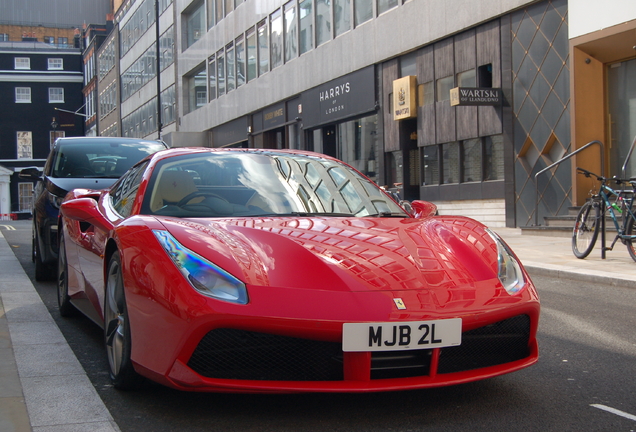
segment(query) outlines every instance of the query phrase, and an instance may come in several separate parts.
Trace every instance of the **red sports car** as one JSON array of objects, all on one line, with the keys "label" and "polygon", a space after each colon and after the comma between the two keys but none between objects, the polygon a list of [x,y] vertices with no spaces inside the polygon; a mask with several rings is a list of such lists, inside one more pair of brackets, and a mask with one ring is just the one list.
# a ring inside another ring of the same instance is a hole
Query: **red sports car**
[{"label": "red sports car", "polygon": [[366,177],[341,161],[316,153],[288,150],[183,148],[161,151],[136,164],[111,187],[101,191],[77,189],[69,193],[62,205],[58,294],[60,314],[67,316],[79,310],[103,327],[113,386],[123,389],[136,387],[146,378],[180,390],[226,392],[365,392],[424,388],[469,382],[511,372],[534,364],[538,360],[537,330],[540,307],[537,292],[522,265],[499,236],[480,223],[465,217],[437,216],[434,204],[415,200],[406,210]]}]

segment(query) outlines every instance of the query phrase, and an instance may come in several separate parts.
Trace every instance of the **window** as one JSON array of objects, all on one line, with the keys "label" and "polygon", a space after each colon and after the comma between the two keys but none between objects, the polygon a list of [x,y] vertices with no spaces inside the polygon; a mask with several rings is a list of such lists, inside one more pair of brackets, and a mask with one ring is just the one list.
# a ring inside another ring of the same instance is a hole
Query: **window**
[{"label": "window", "polygon": [[61,58],[49,58],[48,60],[47,58],[48,64],[48,70],[62,70],[63,68],[63,59]]},{"label": "window", "polygon": [[459,143],[457,142],[442,144],[443,166],[443,176],[442,183],[446,184],[455,183],[459,183],[460,180],[459,175]]},{"label": "window", "polygon": [[65,137],[65,131],[61,131],[53,130],[54,131],[50,131],[49,136],[50,134],[50,149],[52,149],[54,144],[58,137],[59,138]]},{"label": "window", "polygon": [[16,87],[15,90],[15,102],[18,103],[31,103],[31,88],[29,87]]},{"label": "window", "polygon": [[398,3],[398,0],[377,0],[378,15],[379,14],[381,14],[395,7],[397,7]]},{"label": "window", "polygon": [[335,0],[333,3],[334,11],[335,31],[335,35],[338,36],[350,30],[351,29],[350,4],[350,0]]},{"label": "window", "polygon": [[297,32],[296,9],[295,2],[288,2],[284,7],[284,30],[285,36],[284,40],[285,46],[285,62],[287,62],[294,58],[298,55],[298,49],[297,42],[298,36]]},{"label": "window", "polygon": [[231,43],[226,46],[226,60],[227,82],[227,93],[235,89],[235,64],[233,43]]},{"label": "window", "polygon": [[282,65],[283,53],[283,33],[282,35],[283,28],[282,17],[280,9],[270,15],[270,50],[271,68],[273,69]]},{"label": "window", "polygon": [[209,29],[216,25],[216,20],[215,9],[216,5],[215,0],[207,0],[207,28]]},{"label": "window", "polygon": [[433,83],[434,82],[430,81],[423,84],[418,85],[418,102],[419,106],[424,106],[433,104],[434,100],[434,88]]},{"label": "window", "polygon": [[204,17],[205,17],[204,2],[199,2],[192,10],[190,13],[185,14],[186,40],[186,48],[190,46],[200,39],[203,35],[205,27]]},{"label": "window", "polygon": [[124,217],[130,216],[135,199],[134,198],[143,178],[148,162],[146,162],[136,167],[125,173],[115,188],[110,192],[111,204],[118,214]]},{"label": "window", "polygon": [[49,103],[63,103],[64,101],[64,88],[49,88]]},{"label": "window", "polygon": [[257,77],[257,61],[256,32],[252,29],[246,33],[247,49],[247,81],[251,81]]},{"label": "window", "polygon": [[313,23],[312,4],[312,0],[300,0],[299,5],[300,33],[300,54],[306,53],[313,48]]},{"label": "window", "polygon": [[217,89],[219,97],[226,93],[225,67],[225,59],[224,52],[225,51],[221,50],[217,52]]},{"label": "window", "polygon": [[373,7],[372,0],[354,0],[355,14],[355,25],[356,27],[362,23],[370,20],[373,16]]},{"label": "window", "polygon": [[187,79],[188,90],[189,112],[193,111],[204,105],[207,101],[207,75],[205,65],[205,63],[192,72]]},{"label": "window", "polygon": [[17,159],[32,159],[32,131],[17,131]]},{"label": "window", "polygon": [[463,182],[476,182],[482,180],[482,150],[481,139],[480,138],[468,140],[462,142],[462,152]]},{"label": "window", "polygon": [[504,176],[504,154],[503,137],[500,135],[485,137],[484,140],[484,181],[497,180],[503,180]]},{"label": "window", "polygon": [[258,72],[259,76],[265,73],[269,70],[269,54],[268,43],[267,22],[263,21],[257,25],[258,51],[258,65],[259,63]]},{"label": "window", "polygon": [[236,87],[242,86],[245,82],[245,54],[244,41],[242,36],[237,38],[235,44],[236,68]]},{"label": "window", "polygon": [[424,185],[435,185],[439,184],[439,169],[438,146],[433,145],[431,146],[427,146],[422,148],[423,160]]},{"label": "window", "polygon": [[454,85],[454,80],[452,75],[447,77],[436,80],[437,94],[437,102],[445,101],[450,99],[450,91]]},{"label": "window", "polygon": [[492,64],[487,64],[478,67],[478,73],[477,71],[478,79],[478,87],[492,88]]},{"label": "window", "polygon": [[0,33],[0,42],[5,41],[9,41],[9,35],[4,33]]},{"label": "window", "polygon": [[16,56],[14,66],[15,64],[15,69],[30,69],[30,58],[26,57],[17,57]]},{"label": "window", "polygon": [[331,38],[331,31],[332,26],[331,19],[330,0],[316,0],[316,47],[330,40]]},{"label": "window", "polygon": [[66,37],[58,37],[58,45],[62,45],[63,46],[68,45],[68,38]]},{"label": "window", "polygon": [[209,58],[208,63],[209,61],[208,70],[208,85],[209,83],[208,92],[210,101],[216,98],[217,87],[216,72],[216,61],[214,55]]},{"label": "window", "polygon": [[55,38],[51,36],[44,36],[43,41],[48,44],[54,44],[55,42]]},{"label": "window", "polygon": [[20,182],[22,183],[18,183],[19,208],[19,211],[31,211],[33,203],[33,183],[30,182],[26,183]]},{"label": "window", "polygon": [[476,87],[476,73],[475,68],[467,71],[461,72],[457,74],[457,87]]}]

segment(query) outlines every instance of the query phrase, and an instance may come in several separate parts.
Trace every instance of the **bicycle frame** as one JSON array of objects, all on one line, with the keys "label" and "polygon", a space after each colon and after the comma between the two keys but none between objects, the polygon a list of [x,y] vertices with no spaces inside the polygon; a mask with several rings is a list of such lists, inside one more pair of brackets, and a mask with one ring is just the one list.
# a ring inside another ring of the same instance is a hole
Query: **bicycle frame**
[{"label": "bicycle frame", "polygon": [[[597,194],[592,195],[592,200],[602,206],[599,213],[601,232],[601,242],[602,259],[605,259],[605,251],[612,250],[618,240],[625,244],[627,240],[636,240],[636,235],[629,235],[625,234],[631,218],[636,225],[636,214],[633,210],[633,206],[636,195],[633,190],[620,190],[614,189],[607,185],[608,179],[577,167],[578,172],[588,177],[594,176],[601,184]],[[617,233],[610,247],[606,247],[606,225],[605,221],[608,210]],[[625,180],[613,178],[618,184],[629,183],[634,187],[634,179]],[[619,211],[620,216],[617,216],[616,211]]]}]

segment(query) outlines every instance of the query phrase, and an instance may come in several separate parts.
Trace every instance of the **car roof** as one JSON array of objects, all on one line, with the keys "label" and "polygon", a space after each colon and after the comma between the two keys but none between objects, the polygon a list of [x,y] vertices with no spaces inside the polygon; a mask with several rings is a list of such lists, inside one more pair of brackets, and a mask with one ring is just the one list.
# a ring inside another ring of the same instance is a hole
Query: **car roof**
[{"label": "car roof", "polygon": [[56,139],[55,146],[57,147],[61,145],[70,145],[89,144],[92,142],[109,143],[146,143],[161,144],[168,148],[168,146],[162,141],[153,140],[136,138],[120,137],[87,137],[64,137]]}]

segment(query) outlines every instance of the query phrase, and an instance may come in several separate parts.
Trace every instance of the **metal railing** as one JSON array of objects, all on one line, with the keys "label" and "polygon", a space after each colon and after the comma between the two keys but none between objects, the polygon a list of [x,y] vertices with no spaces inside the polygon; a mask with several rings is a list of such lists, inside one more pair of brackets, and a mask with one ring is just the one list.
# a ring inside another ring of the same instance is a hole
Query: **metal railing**
[{"label": "metal railing", "polygon": [[[601,141],[595,140],[588,143],[582,147],[571,153],[567,155],[545,168],[535,174],[535,211],[534,209],[535,217],[535,226],[539,226],[538,219],[539,195],[539,187],[537,177],[544,172],[558,165],[564,161],[572,157],[593,145],[600,145],[600,151],[601,175],[604,176],[604,169],[605,165],[604,158],[605,151],[604,150],[604,145]],[[634,145],[633,143],[628,156],[632,156],[631,155]],[[627,163],[627,159],[623,168],[624,170]],[[635,142],[636,144],[636,137]]]},{"label": "metal railing", "polygon": [[621,178],[626,178],[626,168],[629,161],[636,145],[636,136],[635,136],[625,160],[624,165],[623,163],[621,174]]}]

